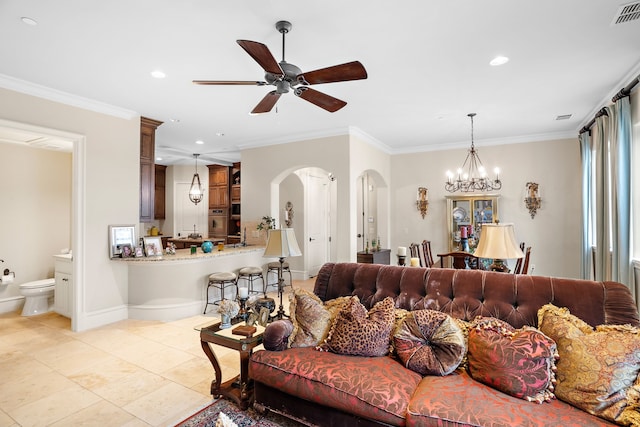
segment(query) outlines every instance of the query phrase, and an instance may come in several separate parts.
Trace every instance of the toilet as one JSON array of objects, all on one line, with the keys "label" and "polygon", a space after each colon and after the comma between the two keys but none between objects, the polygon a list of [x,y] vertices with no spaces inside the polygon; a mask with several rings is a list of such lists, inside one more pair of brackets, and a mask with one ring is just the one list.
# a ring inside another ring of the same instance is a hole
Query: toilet
[{"label": "toilet", "polygon": [[54,278],[46,279],[23,283],[19,286],[21,295],[25,297],[25,302],[22,313],[22,316],[31,316],[45,313],[51,310],[52,306],[51,301],[54,296],[55,282]]}]

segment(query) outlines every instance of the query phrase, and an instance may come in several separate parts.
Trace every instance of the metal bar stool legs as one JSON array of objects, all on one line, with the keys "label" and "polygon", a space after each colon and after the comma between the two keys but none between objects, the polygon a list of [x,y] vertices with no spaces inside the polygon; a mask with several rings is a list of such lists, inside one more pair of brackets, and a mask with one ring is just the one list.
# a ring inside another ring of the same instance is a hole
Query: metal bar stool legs
[{"label": "metal bar stool legs", "polygon": [[240,269],[238,275],[238,283],[241,279],[248,281],[248,290],[249,294],[256,294],[260,291],[254,290],[253,283],[259,278],[262,282],[262,288],[265,289],[265,282],[262,269],[260,267],[249,266]]},{"label": "metal bar stool legs", "polygon": [[[230,287],[236,287],[236,274],[231,272],[217,272],[210,275],[208,279],[207,289],[206,294],[206,302],[203,314],[206,314],[207,309],[208,305],[219,305],[221,300],[225,299],[225,293],[224,295],[225,288]],[[211,288],[218,289],[220,290],[220,298],[210,303],[210,296],[209,292]]]},{"label": "metal bar stool legs", "polygon": [[[278,277],[278,271],[280,267],[280,262],[272,262],[268,264],[266,285],[264,288],[264,292],[265,298],[267,293],[267,288],[270,286],[278,286],[278,282],[273,283],[269,283],[269,274],[274,273]],[[288,286],[292,287],[292,274],[288,262],[284,262],[282,268],[283,273],[289,273],[289,284],[286,284],[286,282],[283,282],[283,287]]]}]

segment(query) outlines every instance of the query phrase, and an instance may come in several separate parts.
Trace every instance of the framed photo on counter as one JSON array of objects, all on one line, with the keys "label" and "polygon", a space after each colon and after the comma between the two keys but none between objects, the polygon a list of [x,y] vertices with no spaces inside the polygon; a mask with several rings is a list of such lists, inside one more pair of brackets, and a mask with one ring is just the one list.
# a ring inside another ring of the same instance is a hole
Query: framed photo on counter
[{"label": "framed photo on counter", "polygon": [[147,257],[154,256],[161,256],[163,252],[162,247],[162,242],[160,237],[153,236],[155,237],[144,237],[144,244]]},{"label": "framed photo on counter", "polygon": [[122,255],[122,247],[125,245],[129,245],[131,249],[136,244],[135,231],[135,225],[109,225],[109,248],[110,258],[120,258]]}]

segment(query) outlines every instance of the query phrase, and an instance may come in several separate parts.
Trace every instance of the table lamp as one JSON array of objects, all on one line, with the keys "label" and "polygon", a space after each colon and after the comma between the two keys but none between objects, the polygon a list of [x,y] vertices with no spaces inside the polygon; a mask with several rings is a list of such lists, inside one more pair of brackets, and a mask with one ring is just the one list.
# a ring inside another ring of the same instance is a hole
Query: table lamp
[{"label": "table lamp", "polygon": [[474,255],[480,258],[493,258],[493,264],[488,268],[493,271],[506,272],[510,271],[504,261],[506,259],[523,258],[524,254],[516,242],[514,232],[513,224],[482,224],[480,240],[474,253]]},{"label": "table lamp", "polygon": [[283,269],[284,257],[301,256],[302,254],[297,242],[293,228],[284,228],[282,229],[268,229],[268,238],[266,248],[263,257],[275,257],[279,258],[280,265],[278,271],[278,291],[280,303],[279,310],[274,318],[281,319],[284,317],[288,317],[284,312],[282,297],[283,295],[283,280],[282,275]]}]

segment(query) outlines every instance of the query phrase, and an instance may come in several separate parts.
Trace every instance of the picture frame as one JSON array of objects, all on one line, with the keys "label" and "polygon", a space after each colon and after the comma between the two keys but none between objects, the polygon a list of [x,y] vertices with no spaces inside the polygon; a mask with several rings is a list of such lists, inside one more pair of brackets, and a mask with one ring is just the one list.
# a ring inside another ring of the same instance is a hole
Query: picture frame
[{"label": "picture frame", "polygon": [[136,243],[136,230],[135,225],[109,225],[109,255],[111,259],[120,258],[122,254],[122,245],[129,245],[132,249]]},{"label": "picture frame", "polygon": [[120,244],[121,253],[121,257],[124,258],[129,258],[134,256],[134,253],[132,245],[128,244],[122,244],[121,246]]},{"label": "picture frame", "polygon": [[156,256],[161,256],[163,253],[162,242],[160,237],[152,236],[154,237],[144,237],[144,243],[146,255],[147,257]]},{"label": "picture frame", "polygon": [[137,246],[136,248],[135,246],[135,258],[144,257],[144,255],[143,248],[141,246]]}]

